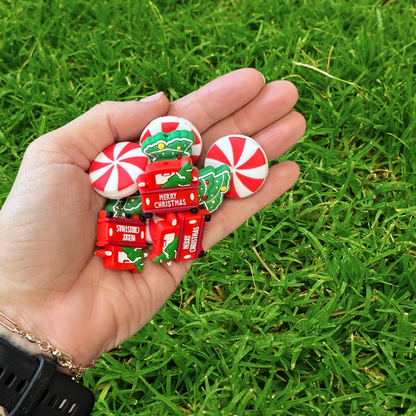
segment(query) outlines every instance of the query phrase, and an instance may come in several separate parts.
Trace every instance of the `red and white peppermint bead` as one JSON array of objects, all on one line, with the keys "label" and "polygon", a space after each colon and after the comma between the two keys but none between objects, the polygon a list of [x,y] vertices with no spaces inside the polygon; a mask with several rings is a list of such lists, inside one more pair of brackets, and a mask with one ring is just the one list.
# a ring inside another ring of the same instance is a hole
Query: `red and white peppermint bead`
[{"label": "red and white peppermint bead", "polygon": [[134,193],[138,190],[137,177],[143,173],[148,162],[147,156],[141,150],[140,145],[130,142],[120,142],[109,147],[99,154],[92,163],[89,172],[91,182],[96,192],[105,197],[111,199],[118,199],[126,197]]},{"label": "red and white peppermint bead", "polygon": [[223,164],[228,165],[231,169],[232,178],[230,189],[224,196],[234,198],[244,198],[249,196],[256,192],[263,184],[268,174],[268,161],[265,153],[258,143],[251,138],[243,135],[234,134],[220,138],[211,147],[206,154],[205,166],[212,166],[215,168]]}]

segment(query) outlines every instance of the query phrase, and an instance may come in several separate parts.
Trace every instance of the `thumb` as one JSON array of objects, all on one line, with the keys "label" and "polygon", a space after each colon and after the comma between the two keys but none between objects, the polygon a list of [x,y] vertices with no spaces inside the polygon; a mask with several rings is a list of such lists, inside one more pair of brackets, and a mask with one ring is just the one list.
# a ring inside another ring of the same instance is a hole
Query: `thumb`
[{"label": "thumb", "polygon": [[81,116],[66,125],[39,138],[30,145],[27,154],[36,153],[38,162],[44,163],[46,157],[48,163],[65,163],[74,164],[86,171],[96,156],[106,148],[119,141],[137,140],[145,127],[154,119],[168,114],[169,101],[162,91],[139,101],[115,102],[107,101],[97,105]]}]

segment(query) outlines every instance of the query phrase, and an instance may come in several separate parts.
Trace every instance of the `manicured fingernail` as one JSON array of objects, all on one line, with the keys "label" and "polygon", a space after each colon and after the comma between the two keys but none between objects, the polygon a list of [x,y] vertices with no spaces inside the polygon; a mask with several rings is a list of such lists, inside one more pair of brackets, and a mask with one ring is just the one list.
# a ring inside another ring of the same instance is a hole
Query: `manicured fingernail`
[{"label": "manicured fingernail", "polygon": [[140,100],[140,102],[148,103],[149,102],[153,102],[159,100],[164,94],[164,92],[160,92],[155,94],[154,94],[150,96],[143,98],[145,99]]}]

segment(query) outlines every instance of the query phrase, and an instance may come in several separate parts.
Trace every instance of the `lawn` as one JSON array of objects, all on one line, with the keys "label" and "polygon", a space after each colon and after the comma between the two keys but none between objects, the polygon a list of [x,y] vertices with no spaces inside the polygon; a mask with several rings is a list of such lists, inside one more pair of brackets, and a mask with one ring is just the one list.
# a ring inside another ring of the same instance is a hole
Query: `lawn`
[{"label": "lawn", "polygon": [[416,143],[415,139],[416,109],[416,6],[407,0],[280,0],[187,0],[146,1],[138,0],[0,0],[0,202],[6,199],[27,145],[39,136],[66,123],[101,101],[139,99],[161,90],[173,101],[231,70],[250,66],[261,71],[268,81],[287,79],[297,86],[300,97],[296,109],[306,117],[307,130],[302,140],[280,160],[295,160],[301,168],[301,177],[292,189],[214,247],[194,265],[170,300],[138,334],[101,358],[95,369],[88,371],[81,382],[92,389],[97,400],[93,415],[269,415],[391,416],[416,414],[416,297]]}]

